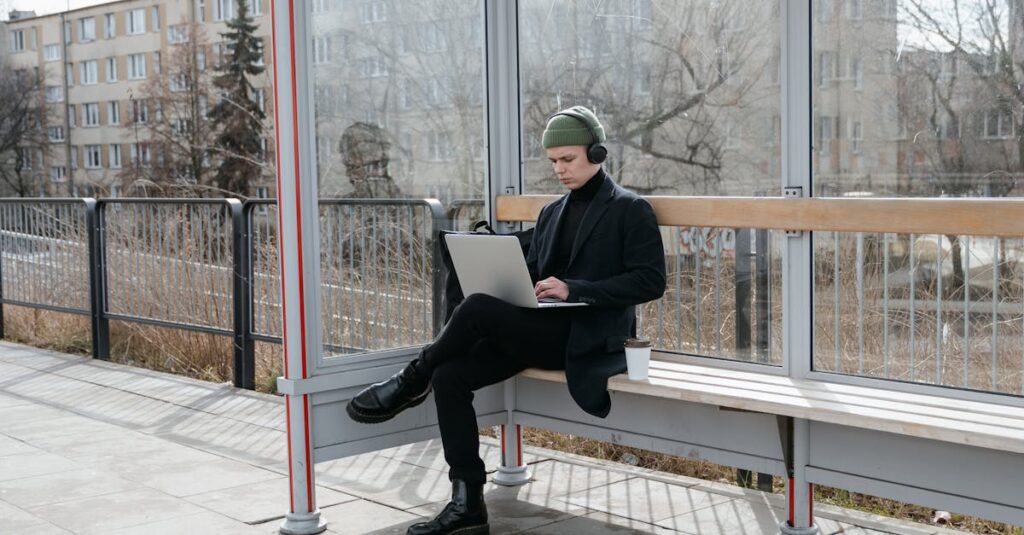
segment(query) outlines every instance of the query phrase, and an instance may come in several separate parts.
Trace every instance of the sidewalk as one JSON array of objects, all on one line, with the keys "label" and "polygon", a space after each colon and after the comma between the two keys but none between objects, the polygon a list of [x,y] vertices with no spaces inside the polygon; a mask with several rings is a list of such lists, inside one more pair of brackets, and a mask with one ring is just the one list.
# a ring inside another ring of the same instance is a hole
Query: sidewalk
[{"label": "sidewalk", "polygon": [[[41,535],[75,533],[136,534],[275,534],[289,501],[282,398],[0,341],[0,533]],[[493,534],[542,534],[681,533],[693,535],[775,533],[784,514],[782,497],[732,486],[648,471],[546,450],[529,449],[527,457],[536,478],[531,484],[511,489],[490,485],[486,491]],[[407,526],[437,513],[450,496],[440,442],[433,440],[317,465],[318,502],[331,534],[404,533]],[[955,532],[828,507],[816,508],[822,535],[894,533],[918,535]],[[497,443],[484,439],[485,458],[491,471],[498,461]]]}]

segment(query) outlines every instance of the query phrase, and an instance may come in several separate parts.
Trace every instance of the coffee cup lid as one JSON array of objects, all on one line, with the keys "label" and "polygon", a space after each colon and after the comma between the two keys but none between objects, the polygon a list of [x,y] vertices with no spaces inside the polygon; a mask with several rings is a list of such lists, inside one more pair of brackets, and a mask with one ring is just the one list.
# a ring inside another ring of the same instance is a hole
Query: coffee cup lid
[{"label": "coffee cup lid", "polygon": [[630,338],[625,341],[624,347],[633,348],[644,348],[651,347],[651,343],[650,340],[641,338]]}]

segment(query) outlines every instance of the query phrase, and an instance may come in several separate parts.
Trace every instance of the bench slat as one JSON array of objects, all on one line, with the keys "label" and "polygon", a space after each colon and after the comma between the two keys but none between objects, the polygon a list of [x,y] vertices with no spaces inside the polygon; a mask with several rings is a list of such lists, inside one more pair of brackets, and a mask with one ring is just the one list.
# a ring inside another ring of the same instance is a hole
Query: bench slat
[{"label": "bench slat", "polygon": [[[624,376],[612,377],[609,382],[609,390],[720,406],[800,418],[834,424],[870,429],[1019,453],[1024,453],[1024,428],[984,424],[970,421],[969,416],[954,420],[932,416],[918,412],[910,413],[898,410],[869,407],[819,398],[822,392],[814,388],[800,388],[809,382],[795,382],[792,386],[795,393],[783,394],[758,390],[757,383],[742,387],[711,384],[704,378],[692,375],[666,374],[661,370],[652,369],[651,379],[647,382],[630,381]],[[531,369],[523,372],[523,376],[542,380],[565,382],[564,372]],[[878,390],[863,388],[865,392]]]},{"label": "bench slat", "polygon": [[[1024,407],[1008,406],[946,397],[932,396],[885,389],[868,388],[852,385],[814,381],[806,381],[800,387],[807,389],[816,389],[832,394],[846,394],[874,398],[890,402],[904,402],[922,406],[963,411],[979,414],[1011,418],[1024,421]],[[792,385],[792,379],[788,377],[730,370],[719,368],[659,360],[652,360],[652,369],[672,370],[688,374],[739,379],[748,382],[770,385]]]},{"label": "bench slat", "polygon": [[[895,232],[909,234],[945,234],[1012,237],[1017,238],[1024,236],[1024,201],[1017,199],[876,199],[812,198],[787,199],[780,197],[693,197],[647,196],[655,210],[659,224],[685,227],[748,228],[851,232]],[[553,195],[503,195],[496,198],[496,218],[501,221],[535,221],[542,207],[560,197]]]}]

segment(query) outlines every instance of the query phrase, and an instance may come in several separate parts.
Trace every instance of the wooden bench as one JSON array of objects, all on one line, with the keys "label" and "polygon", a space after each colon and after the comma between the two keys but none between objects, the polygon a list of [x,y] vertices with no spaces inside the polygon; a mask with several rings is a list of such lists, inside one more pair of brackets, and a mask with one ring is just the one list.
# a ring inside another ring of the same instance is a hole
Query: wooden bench
[{"label": "wooden bench", "polygon": [[[1024,492],[1019,491],[1024,472],[1024,407],[1019,397],[1006,396],[1006,403],[907,392],[881,380],[869,387],[789,377],[766,365],[764,373],[702,364],[675,354],[654,352],[648,381],[631,381],[623,374],[608,381],[614,407],[606,420],[591,417],[572,407],[561,372],[527,370],[516,377],[514,424],[542,427],[789,477],[790,519],[802,493],[801,480],[1024,525]],[[1024,218],[1020,201],[793,199],[651,198],[661,225],[730,228],[780,228],[813,231],[931,233],[1024,237]],[[534,222],[541,208],[557,196],[499,196],[495,203],[499,222]]]}]

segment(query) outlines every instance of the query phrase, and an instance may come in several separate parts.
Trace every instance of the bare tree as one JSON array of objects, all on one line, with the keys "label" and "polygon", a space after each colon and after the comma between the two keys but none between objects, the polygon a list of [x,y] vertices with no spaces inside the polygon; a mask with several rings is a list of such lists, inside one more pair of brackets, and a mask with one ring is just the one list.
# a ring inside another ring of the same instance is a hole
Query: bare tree
[{"label": "bare tree", "polygon": [[129,187],[148,185],[159,187],[163,193],[180,195],[199,194],[213,186],[213,171],[209,163],[217,132],[206,116],[209,105],[209,93],[211,86],[211,76],[206,69],[209,45],[204,28],[192,22],[183,21],[180,25],[171,26],[172,50],[164,67],[148,79],[141,88],[138,99],[133,97],[131,113],[141,151],[150,151],[149,165],[137,154],[132,166],[126,166],[120,175]]},{"label": "bare tree", "polygon": [[33,181],[32,175],[28,172],[33,166],[41,166],[43,162],[40,156],[47,154],[49,145],[46,136],[47,110],[41,91],[41,82],[30,71],[23,69],[14,69],[5,56],[0,55],[0,181],[17,196],[30,196],[37,186]]}]

